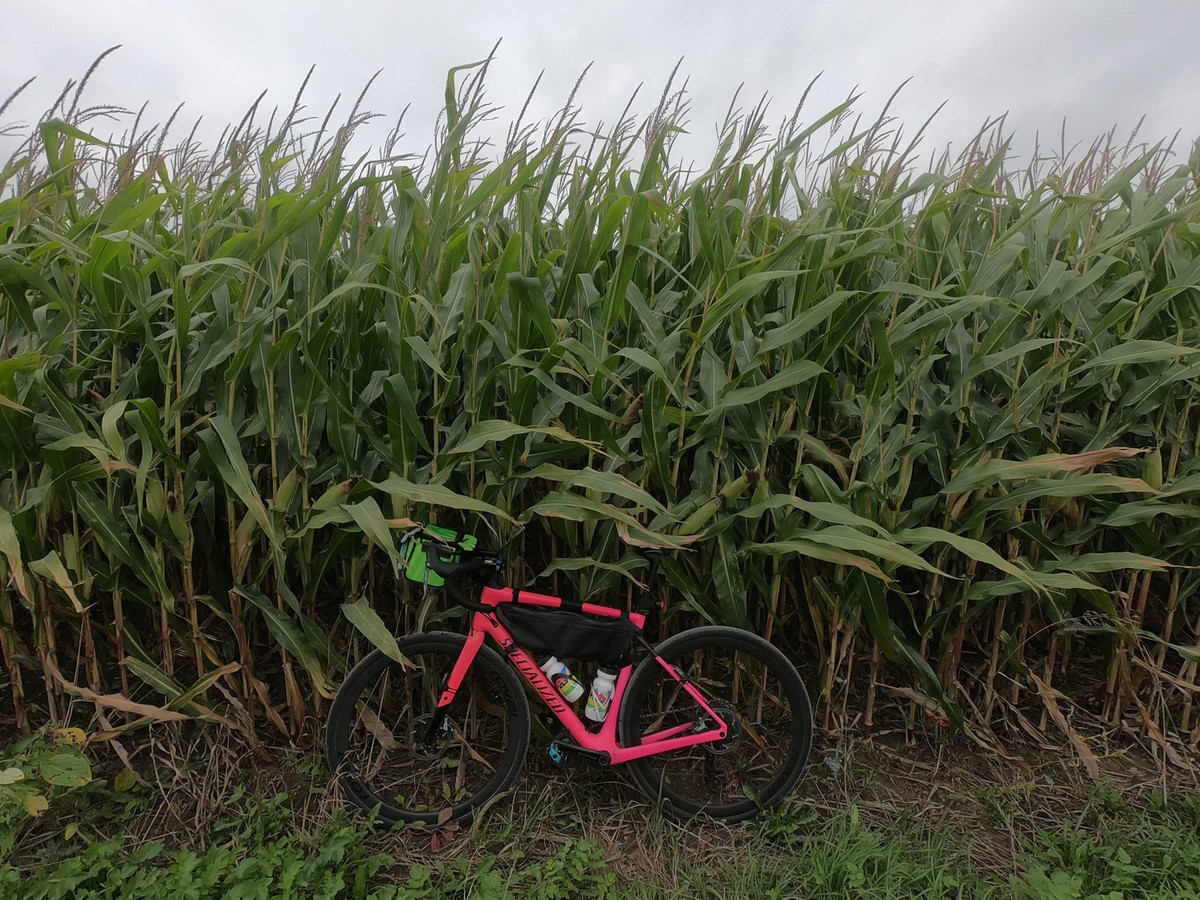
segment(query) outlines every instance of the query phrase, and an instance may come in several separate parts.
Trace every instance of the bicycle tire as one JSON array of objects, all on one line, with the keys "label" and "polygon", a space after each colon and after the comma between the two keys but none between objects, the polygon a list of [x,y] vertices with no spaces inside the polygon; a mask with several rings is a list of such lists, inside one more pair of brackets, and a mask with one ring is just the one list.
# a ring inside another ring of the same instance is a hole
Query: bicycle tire
[{"label": "bicycle tire", "polygon": [[433,742],[421,741],[450,672],[466,641],[463,635],[441,632],[407,635],[396,640],[401,654],[412,667],[402,665],[376,649],[356,665],[341,685],[330,708],[325,732],[327,761],[345,797],[385,823],[418,822],[435,827],[452,818],[465,825],[492,796],[511,787],[524,764],[530,737],[529,704],[518,678],[491,647],[481,646]]},{"label": "bicycle tire", "polygon": [[[802,774],[810,750],[813,730],[811,704],[801,676],[784,654],[761,637],[741,629],[721,626],[702,626],[674,635],[654,649],[667,663],[678,666],[732,728],[725,740],[631,760],[627,766],[638,788],[673,817],[688,819],[700,815],[730,823],[741,821],[780,803],[792,790]],[[622,745],[640,746],[642,734],[702,717],[703,711],[651,654],[642,661],[630,679],[618,713]]]}]

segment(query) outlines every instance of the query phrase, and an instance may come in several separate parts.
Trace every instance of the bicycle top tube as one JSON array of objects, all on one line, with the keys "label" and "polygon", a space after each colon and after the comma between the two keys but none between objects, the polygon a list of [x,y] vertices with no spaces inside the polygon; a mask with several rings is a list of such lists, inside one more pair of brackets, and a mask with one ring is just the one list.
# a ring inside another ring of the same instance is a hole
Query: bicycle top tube
[{"label": "bicycle top tube", "polygon": [[[584,601],[577,601],[522,589],[508,588],[495,588],[486,586],[481,589],[480,597],[481,603],[486,609],[481,611],[492,611],[497,606],[507,603],[532,606],[550,609],[558,609],[607,618],[620,618],[626,614],[622,609]],[[640,625],[644,618],[635,613],[630,613],[631,620]],[[634,616],[640,616],[635,621]]]}]

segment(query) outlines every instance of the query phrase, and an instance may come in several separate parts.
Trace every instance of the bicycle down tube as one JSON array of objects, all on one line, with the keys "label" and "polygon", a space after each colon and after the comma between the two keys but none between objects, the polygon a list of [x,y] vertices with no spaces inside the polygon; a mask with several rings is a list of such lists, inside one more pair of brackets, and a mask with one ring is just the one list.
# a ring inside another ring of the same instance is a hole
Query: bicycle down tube
[{"label": "bicycle down tube", "polygon": [[[475,611],[465,645],[451,672],[446,686],[438,702],[439,712],[450,707],[487,634],[493,638],[524,678],[545,702],[581,749],[607,755],[610,765],[724,739],[728,732],[728,724],[715,712],[699,690],[682,678],[675,668],[657,656],[658,662],[711,719],[712,727],[696,733],[692,723],[684,723],[642,736],[640,745],[625,748],[619,744],[617,732],[622,698],[633,669],[632,663],[623,666],[619,672],[608,716],[598,732],[591,732],[526,651],[515,644],[510,633],[495,617],[494,608],[502,603],[514,602],[514,589],[483,587],[480,599],[481,604],[492,608],[493,612]],[[521,605],[560,607],[565,605],[561,598],[520,590]],[[569,604],[585,613],[619,619],[623,614],[621,610],[596,604]],[[630,621],[640,629],[646,617],[639,613],[629,613]],[[430,725],[431,732],[439,723],[440,715]]]}]

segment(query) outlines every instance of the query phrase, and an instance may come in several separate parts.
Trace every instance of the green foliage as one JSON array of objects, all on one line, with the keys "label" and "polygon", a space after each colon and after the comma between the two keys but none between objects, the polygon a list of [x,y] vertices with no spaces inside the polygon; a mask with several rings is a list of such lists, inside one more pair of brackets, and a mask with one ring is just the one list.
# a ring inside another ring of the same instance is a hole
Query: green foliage
[{"label": "green foliage", "polygon": [[606,898],[617,898],[625,895],[618,888],[616,876],[611,872],[603,852],[596,842],[586,839],[567,842],[555,856],[523,874],[519,896],[535,897],[541,900],[561,900],[582,896]]},{"label": "green foliage", "polygon": [[969,845],[953,842],[947,835],[925,829],[905,814],[885,828],[869,827],[861,821],[856,807],[832,816],[818,816],[795,802],[763,818],[757,826],[761,839],[744,858],[728,861],[722,868],[722,879],[737,896],[836,898],[847,897],[973,897],[990,895],[991,889],[972,864]]},{"label": "green foliage", "polygon": [[161,842],[145,842],[130,850],[122,837],[92,842],[81,852],[63,859],[54,866],[41,866],[23,879],[13,867],[0,867],[0,888],[6,889],[4,896],[25,900],[61,898],[146,897],[178,896],[184,898],[299,896],[316,898],[367,897],[369,885],[378,872],[394,863],[387,854],[370,854],[364,849],[362,828],[337,817],[312,838],[293,832],[287,810],[283,808],[284,795],[251,806],[241,816],[223,821],[215,828],[205,849],[167,851]]},{"label": "green foliage", "polygon": [[571,900],[575,898],[615,898],[629,896],[629,892],[618,889],[618,882],[598,844],[586,839],[567,840],[556,854],[543,860],[527,861],[523,851],[516,847],[499,856],[490,856],[481,862],[462,857],[437,863],[433,866],[413,865],[404,884],[384,885],[373,890],[370,896],[382,900],[406,900],[420,898],[455,898],[468,896],[482,900],[508,900],[512,898],[535,898],[539,900]]},{"label": "green foliage", "polygon": [[0,863],[4,862],[12,851],[18,828],[29,819],[42,815],[67,792],[86,786],[92,781],[91,765],[81,749],[84,735],[77,729],[48,729],[14,743],[0,750]]},{"label": "green foliage", "polygon": [[1171,898],[1200,895],[1200,807],[1193,796],[1167,804],[1159,793],[1145,808],[1131,806],[1115,798],[1099,797],[1075,819],[1040,833],[1038,842],[1032,848],[1028,872],[1012,881],[1016,896],[1076,900],[1099,898]]},{"label": "green foliage", "polygon": [[[160,840],[131,844],[123,837],[82,842],[80,852],[59,849],[23,873],[11,865],[0,864],[0,892],[16,900],[63,898],[180,896],[186,898],[262,897],[367,898],[398,900],[471,896],[486,898],[533,897],[542,900],[583,897],[617,898],[616,878],[597,842],[582,838],[564,840],[558,852],[530,860],[515,846],[500,857],[491,856],[481,861],[463,855],[428,856],[428,862],[400,868],[391,854],[372,851],[382,842],[362,820],[349,820],[341,811],[310,835],[299,830],[286,792],[246,803],[241,785],[223,801],[226,812],[201,839],[200,848],[168,849]],[[81,826],[81,835],[92,835],[108,814],[94,810]],[[130,812],[116,818],[116,825],[131,828]],[[405,837],[399,829],[391,835],[392,842],[403,842]]]},{"label": "green foliage", "polygon": [[[45,697],[20,675],[11,685],[19,725],[61,716],[61,682],[49,662],[75,653],[91,694],[135,693],[149,705],[251,731],[257,711],[291,736],[314,712],[369,634],[435,620],[396,573],[393,534],[411,518],[465,528],[518,559],[517,582],[545,571],[549,588],[584,595],[626,591],[642,563],[622,541],[692,541],[665,569],[677,616],[753,627],[811,659],[828,709],[865,643],[909,669],[926,699],[960,721],[954,695],[971,687],[989,702],[996,684],[1033,683],[1028,659],[1104,657],[1117,716],[1141,684],[1131,670],[1174,673],[1157,684],[1177,709],[1194,674],[1200,479],[1196,451],[1198,166],[1163,149],[1099,145],[1081,158],[1015,168],[999,133],[924,172],[883,120],[861,129],[843,108],[770,131],[760,107],[725,121],[710,165],[686,174],[672,149],[687,107],[670,89],[656,110],[587,140],[572,104],[538,130],[520,123],[494,160],[481,140],[484,66],[450,73],[444,126],[420,167],[389,158],[351,163],[342,154],[359,112],[335,135],[248,115],[210,154],[151,130],[108,144],[88,135],[86,114],[54,109],[0,176],[0,641],[9,667],[50,676]],[[961,677],[964,647],[991,656],[989,678]],[[564,555],[595,563],[553,566]]]}]

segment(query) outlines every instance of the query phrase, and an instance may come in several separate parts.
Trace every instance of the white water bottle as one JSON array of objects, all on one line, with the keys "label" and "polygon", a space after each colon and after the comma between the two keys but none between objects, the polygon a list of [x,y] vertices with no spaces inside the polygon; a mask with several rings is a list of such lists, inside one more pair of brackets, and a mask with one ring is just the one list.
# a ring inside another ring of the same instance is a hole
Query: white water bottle
[{"label": "white water bottle", "polygon": [[609,670],[603,667],[599,667],[592,684],[584,715],[590,720],[599,723],[606,719],[614,693],[617,672]]},{"label": "white water bottle", "polygon": [[547,676],[556,689],[565,697],[568,702],[575,702],[584,694],[584,688],[582,684],[570,671],[568,667],[554,656],[549,656],[540,663],[540,668]]}]

